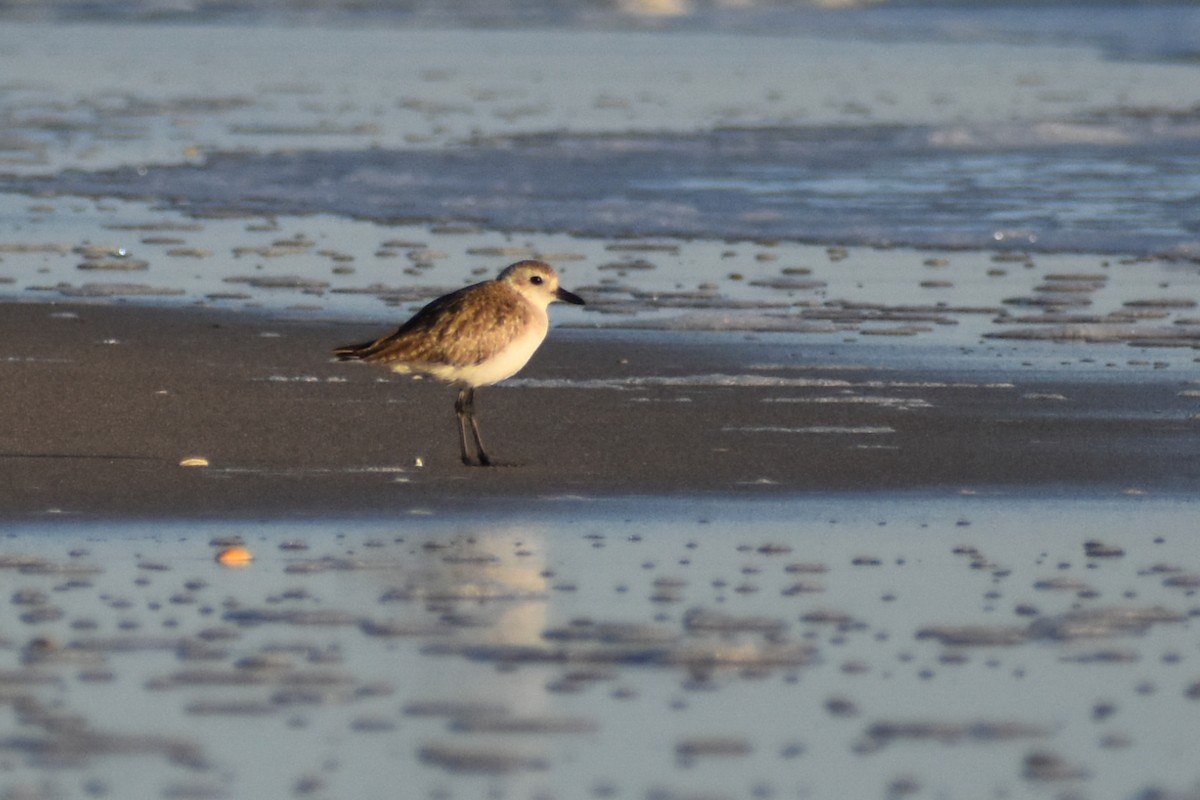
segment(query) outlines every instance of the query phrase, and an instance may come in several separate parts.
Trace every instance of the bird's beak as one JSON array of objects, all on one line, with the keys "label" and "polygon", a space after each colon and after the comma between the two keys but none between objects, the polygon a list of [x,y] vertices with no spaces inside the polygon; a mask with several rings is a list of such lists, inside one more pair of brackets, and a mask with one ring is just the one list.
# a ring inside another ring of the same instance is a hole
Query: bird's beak
[{"label": "bird's beak", "polygon": [[576,305],[585,305],[585,301],[577,295],[563,288],[559,287],[555,293],[555,299]]}]

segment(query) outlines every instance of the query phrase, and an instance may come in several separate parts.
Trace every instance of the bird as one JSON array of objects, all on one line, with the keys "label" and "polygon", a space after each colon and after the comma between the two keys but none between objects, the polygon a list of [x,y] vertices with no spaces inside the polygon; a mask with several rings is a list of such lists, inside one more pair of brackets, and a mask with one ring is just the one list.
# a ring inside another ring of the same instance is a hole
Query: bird
[{"label": "bird", "polygon": [[[467,466],[493,466],[497,464],[484,448],[474,410],[475,389],[505,380],[523,368],[546,337],[549,324],[547,306],[556,301],[584,306],[583,298],[559,286],[559,277],[553,266],[538,260],[521,260],[506,267],[493,279],[467,286],[431,301],[393,332],[375,340],[336,348],[333,353],[339,361],[359,361],[380,365],[398,373],[430,376],[459,388],[454,408],[458,419],[462,463]],[[468,430],[474,447],[469,447]]]}]

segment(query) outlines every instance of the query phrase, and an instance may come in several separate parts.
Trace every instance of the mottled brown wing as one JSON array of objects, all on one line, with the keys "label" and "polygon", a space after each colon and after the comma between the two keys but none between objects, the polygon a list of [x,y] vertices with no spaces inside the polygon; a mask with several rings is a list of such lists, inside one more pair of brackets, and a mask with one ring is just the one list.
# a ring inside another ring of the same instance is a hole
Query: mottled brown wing
[{"label": "mottled brown wing", "polygon": [[523,298],[503,284],[491,281],[464,288],[435,300],[424,307],[392,334],[371,342],[339,348],[334,352],[341,360],[362,360],[383,365],[404,364],[419,369],[421,365],[443,365],[466,366],[480,363],[495,354],[513,339],[528,323],[531,312]]}]

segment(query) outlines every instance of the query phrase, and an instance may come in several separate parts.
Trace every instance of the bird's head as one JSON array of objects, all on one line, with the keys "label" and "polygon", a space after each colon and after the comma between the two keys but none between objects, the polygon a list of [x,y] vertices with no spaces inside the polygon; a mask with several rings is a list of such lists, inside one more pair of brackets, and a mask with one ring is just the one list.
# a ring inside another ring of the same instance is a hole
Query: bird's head
[{"label": "bird's head", "polygon": [[543,262],[535,260],[525,260],[510,265],[500,273],[497,280],[508,284],[537,306],[543,308],[556,301],[561,301],[577,305],[584,305],[584,300],[577,295],[561,287],[558,275],[554,268]]}]

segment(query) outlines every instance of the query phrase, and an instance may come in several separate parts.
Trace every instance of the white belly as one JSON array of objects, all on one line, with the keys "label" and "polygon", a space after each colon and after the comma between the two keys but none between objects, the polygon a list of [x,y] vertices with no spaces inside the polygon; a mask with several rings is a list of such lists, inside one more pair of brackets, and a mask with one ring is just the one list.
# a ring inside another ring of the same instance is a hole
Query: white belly
[{"label": "white belly", "polygon": [[439,379],[474,387],[491,385],[511,377],[523,368],[544,340],[547,332],[547,325],[532,325],[527,331],[515,338],[504,348],[488,359],[478,364],[465,367],[442,365],[430,369],[429,372]]}]

